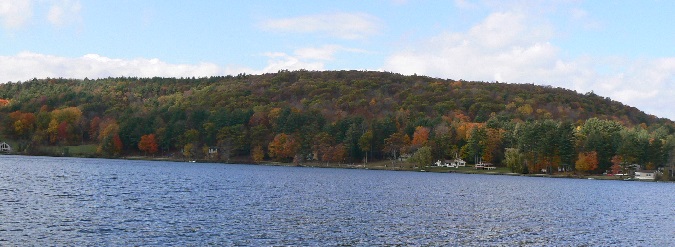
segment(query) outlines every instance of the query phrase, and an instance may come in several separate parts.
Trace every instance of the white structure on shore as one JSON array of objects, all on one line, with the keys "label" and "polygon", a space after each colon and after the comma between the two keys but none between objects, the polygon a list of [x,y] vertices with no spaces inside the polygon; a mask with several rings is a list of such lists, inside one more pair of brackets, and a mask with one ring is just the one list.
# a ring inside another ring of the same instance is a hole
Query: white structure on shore
[{"label": "white structure on shore", "polygon": [[643,170],[641,171],[636,171],[635,174],[634,178],[638,180],[655,180],[656,176],[656,171],[654,170]]},{"label": "white structure on shore", "polygon": [[10,145],[5,142],[0,142],[0,152],[7,153],[12,151],[10,150],[12,150]]},{"label": "white structure on shore", "polygon": [[438,160],[435,164],[436,166],[441,167],[446,167],[457,168],[461,166],[463,167],[466,166],[466,162],[464,160],[457,158],[451,161],[450,160],[446,160],[443,162],[440,160]]}]

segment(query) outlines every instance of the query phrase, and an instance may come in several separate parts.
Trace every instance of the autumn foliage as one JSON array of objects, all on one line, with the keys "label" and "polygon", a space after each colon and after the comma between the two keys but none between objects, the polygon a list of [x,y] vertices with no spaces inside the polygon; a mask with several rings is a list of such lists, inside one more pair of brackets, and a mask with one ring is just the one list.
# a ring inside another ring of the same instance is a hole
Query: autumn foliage
[{"label": "autumn foliage", "polygon": [[421,126],[417,126],[413,135],[412,144],[412,145],[417,146],[424,146],[426,145],[429,138],[429,134],[430,132],[429,128]]},{"label": "autumn foliage", "polygon": [[35,128],[36,120],[36,116],[32,113],[27,113],[16,111],[9,114],[9,116],[13,122],[9,132],[14,136],[18,138],[27,138],[29,134],[33,132]]},{"label": "autumn foliage", "polygon": [[143,135],[140,140],[138,146],[139,150],[140,150],[146,153],[153,154],[157,153],[158,149],[158,145],[155,134],[150,134],[146,135]]},{"label": "autumn foliage", "polygon": [[333,162],[338,163],[343,162],[346,156],[347,152],[346,147],[342,144],[338,144],[334,146],[331,146],[325,148],[320,159],[327,162]]},{"label": "autumn foliage", "polygon": [[579,153],[575,168],[579,171],[582,172],[589,172],[594,170],[598,168],[598,163],[597,152],[593,151],[589,152],[587,152]]},{"label": "autumn foliage", "polygon": [[623,157],[622,157],[619,155],[615,155],[614,157],[613,155],[611,162],[612,162],[612,166],[610,167],[611,171],[611,174],[617,174],[621,173],[622,169]]},{"label": "autumn foliage", "polygon": [[[461,158],[469,162],[480,160],[500,166],[505,166],[507,148],[517,150],[518,171],[537,172],[559,168],[570,171],[579,163],[579,171],[600,173],[611,169],[613,156],[623,156],[623,164],[650,165],[657,169],[672,160],[675,143],[675,123],[646,114],[640,110],[592,93],[581,94],[571,90],[527,84],[491,83],[403,75],[385,72],[355,71],[307,71],[301,70],[262,74],[196,78],[146,78],[126,77],[89,80],[59,79],[37,79],[25,82],[0,84],[0,137],[16,143],[18,152],[40,154],[50,146],[90,145],[98,147],[96,155],[110,157],[139,153],[152,154],[161,149],[165,154],[179,156],[181,152],[191,159],[209,159],[262,162],[266,158],[282,161],[312,159],[318,162],[359,162],[407,159],[426,146],[417,156],[436,160]],[[208,151],[217,147],[218,156]],[[579,151],[596,151],[595,155]]]},{"label": "autumn foliage", "polygon": [[287,161],[291,159],[296,155],[299,148],[299,143],[295,139],[295,138],[290,135],[284,133],[280,133],[275,136],[272,142],[270,142],[268,147],[270,156],[271,157],[279,161]]},{"label": "autumn foliage", "polygon": [[262,147],[260,146],[256,146],[252,151],[252,158],[255,163],[259,163],[263,161],[264,157],[264,151]]},{"label": "autumn foliage", "polygon": [[101,123],[100,131],[98,139],[100,143],[98,147],[97,152],[105,156],[119,156],[122,152],[123,148],[123,144],[119,135],[120,128],[118,123],[114,120],[108,119]]}]

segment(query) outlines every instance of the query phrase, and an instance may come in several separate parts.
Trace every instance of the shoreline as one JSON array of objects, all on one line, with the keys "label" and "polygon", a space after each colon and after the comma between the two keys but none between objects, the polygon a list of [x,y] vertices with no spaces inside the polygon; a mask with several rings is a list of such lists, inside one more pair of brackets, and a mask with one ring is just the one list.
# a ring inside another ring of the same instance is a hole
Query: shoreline
[{"label": "shoreline", "polygon": [[[423,167],[415,167],[410,163],[399,161],[395,162],[392,167],[388,165],[393,163],[390,161],[378,161],[365,164],[351,164],[329,163],[318,162],[290,163],[268,161],[264,161],[260,163],[255,163],[239,161],[229,162],[202,160],[196,160],[196,163],[231,164],[272,166],[298,167],[319,168],[348,169],[375,170],[396,171],[419,172],[446,173],[471,174],[514,176],[533,177],[556,178],[602,180],[631,181],[642,181],[633,179],[629,177],[620,177],[601,175],[586,175],[571,173],[545,174],[523,174],[510,172],[507,167],[500,167],[496,170],[492,171],[477,169],[471,166],[467,166],[462,168],[452,168],[431,166]],[[156,158],[141,156],[128,156],[120,158],[127,160],[167,161],[192,163],[184,159]],[[653,181],[643,181],[647,182]]]},{"label": "shoreline", "polygon": [[471,174],[494,175],[531,177],[558,178],[579,179],[600,180],[630,181],[653,182],[674,182],[672,181],[646,181],[633,179],[629,177],[620,177],[601,175],[586,175],[571,173],[543,174],[523,174],[510,172],[507,167],[499,167],[495,170],[489,170],[475,169],[471,166],[456,168],[430,166],[424,167],[417,167],[409,163],[400,161],[395,162],[389,161],[378,161],[365,164],[352,164],[330,163],[317,162],[289,163],[266,161],[259,163],[253,163],[242,160],[234,159],[229,163],[221,161],[209,160],[194,160],[180,159],[169,157],[127,156],[113,158],[99,157],[67,156],[39,155],[28,155],[12,153],[5,153],[0,155],[17,156],[52,157],[83,158],[95,158],[102,159],[125,160],[159,161],[185,163],[194,163],[231,164],[251,165],[274,166],[298,167],[321,168],[348,169],[377,170],[419,172],[446,173]]}]

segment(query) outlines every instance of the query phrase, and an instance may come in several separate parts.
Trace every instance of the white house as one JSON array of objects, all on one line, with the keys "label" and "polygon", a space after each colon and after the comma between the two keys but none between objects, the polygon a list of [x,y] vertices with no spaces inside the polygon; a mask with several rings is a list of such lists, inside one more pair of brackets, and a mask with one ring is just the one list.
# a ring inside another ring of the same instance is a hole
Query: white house
[{"label": "white house", "polygon": [[463,160],[459,158],[454,159],[451,163],[454,167],[458,167],[460,166],[464,167],[466,166],[466,162]]},{"label": "white house", "polygon": [[218,157],[219,149],[218,147],[209,147],[208,152],[208,157],[211,158],[216,158]]},{"label": "white house", "polygon": [[0,145],[0,152],[4,152],[6,153],[11,151],[11,146],[5,142],[1,142]]},{"label": "white house", "polygon": [[443,161],[439,160],[433,164],[436,166],[443,167],[459,168],[457,167],[461,166],[466,166],[466,162],[464,160],[460,159],[455,159],[451,161],[449,160],[448,160]]},{"label": "white house", "polygon": [[654,170],[644,170],[640,171],[636,171],[635,174],[634,178],[638,180],[654,180],[656,171]]}]

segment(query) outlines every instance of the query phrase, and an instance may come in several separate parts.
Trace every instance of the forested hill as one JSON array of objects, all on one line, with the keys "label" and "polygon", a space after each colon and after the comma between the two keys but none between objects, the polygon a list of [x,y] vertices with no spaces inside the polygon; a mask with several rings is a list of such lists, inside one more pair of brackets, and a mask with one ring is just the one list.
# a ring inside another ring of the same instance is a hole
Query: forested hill
[{"label": "forested hill", "polygon": [[567,89],[529,84],[517,84],[458,81],[419,76],[407,76],[385,72],[353,71],[282,71],[271,74],[200,78],[113,78],[94,80],[43,79],[18,83],[0,84],[0,97],[14,103],[1,110],[5,113],[13,111],[37,112],[44,106],[55,109],[72,106],[79,107],[87,117],[111,115],[118,116],[145,114],[149,111],[183,110],[188,114],[198,111],[227,111],[271,107],[289,108],[301,111],[318,111],[332,121],[347,117],[361,116],[367,119],[387,117],[399,111],[406,111],[431,119],[461,113],[474,122],[485,122],[494,114],[521,121],[547,119],[577,122],[590,118],[613,119],[629,126],[643,123],[650,125],[655,123],[670,124],[668,120],[649,115],[635,108],[591,93],[581,94]]},{"label": "forested hill", "polygon": [[[500,164],[505,148],[515,148],[521,144],[507,134],[500,133],[499,152],[482,146],[467,148],[473,130],[493,128],[508,132],[520,125],[543,123],[567,124],[577,131],[590,119],[617,124],[624,129],[642,129],[650,134],[658,129],[660,134],[671,135],[674,129],[672,121],[651,116],[637,109],[591,93],[582,94],[566,89],[532,85],[459,81],[421,76],[408,76],[385,72],[353,71],[282,71],[269,74],[200,78],[112,78],[92,80],[42,79],[0,85],[0,115],[3,137],[21,142],[23,151],[30,153],[39,146],[97,144],[101,155],[120,155],[153,151],[146,148],[141,139],[152,134],[162,153],[184,151],[183,155],[206,158],[208,147],[217,147],[227,152],[226,156],[246,156],[256,160],[311,156],[322,161],[321,153],[345,151],[337,157],[349,162],[360,162],[363,158],[382,159],[415,151],[434,139],[433,145],[447,145],[433,148],[434,157],[446,158],[457,153],[470,157],[495,151],[495,155],[486,157]],[[290,154],[275,145],[285,143],[278,138],[291,140]],[[398,134],[403,138],[401,146],[388,146]],[[418,130],[427,131],[424,141],[414,140]],[[576,153],[591,150],[575,142]],[[450,139],[440,139],[446,132]],[[617,154],[617,147],[611,155]]]}]

